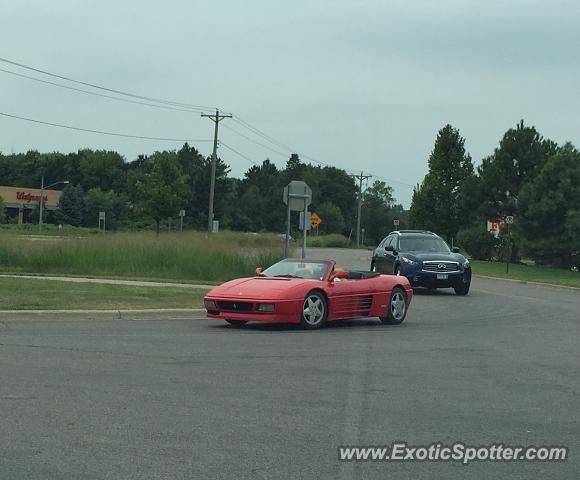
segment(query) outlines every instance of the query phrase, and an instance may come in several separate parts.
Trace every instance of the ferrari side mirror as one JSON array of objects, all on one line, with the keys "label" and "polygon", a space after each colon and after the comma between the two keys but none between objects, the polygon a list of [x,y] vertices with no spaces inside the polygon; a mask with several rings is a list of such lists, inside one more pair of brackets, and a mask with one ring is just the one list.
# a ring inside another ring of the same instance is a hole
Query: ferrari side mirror
[{"label": "ferrari side mirror", "polygon": [[336,279],[348,279],[349,277],[349,272],[347,271],[340,270],[331,274],[329,281],[332,282]]},{"label": "ferrari side mirror", "polygon": [[262,267],[256,267],[255,272],[257,276],[260,276],[261,275],[263,270]]}]

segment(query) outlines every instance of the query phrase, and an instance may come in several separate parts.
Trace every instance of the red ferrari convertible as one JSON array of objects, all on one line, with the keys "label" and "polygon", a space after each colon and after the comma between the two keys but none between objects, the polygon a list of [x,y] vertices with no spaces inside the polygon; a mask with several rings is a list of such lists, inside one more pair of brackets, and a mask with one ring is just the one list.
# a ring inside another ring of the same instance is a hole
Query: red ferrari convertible
[{"label": "red ferrari convertible", "polygon": [[264,270],[257,268],[255,277],[232,280],[213,289],[206,295],[204,302],[208,317],[223,319],[235,326],[241,326],[251,321],[286,323],[300,323],[307,328],[319,328],[328,321],[370,317],[378,317],[384,324],[401,324],[405,318],[413,293],[408,280],[402,276],[383,275],[373,272],[347,271],[335,268],[335,260],[326,260],[285,259]]}]

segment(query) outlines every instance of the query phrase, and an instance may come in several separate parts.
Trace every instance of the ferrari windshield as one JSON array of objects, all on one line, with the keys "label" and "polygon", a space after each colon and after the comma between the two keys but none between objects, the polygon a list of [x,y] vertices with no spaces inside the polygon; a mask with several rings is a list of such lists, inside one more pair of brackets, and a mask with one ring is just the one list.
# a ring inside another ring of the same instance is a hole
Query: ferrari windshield
[{"label": "ferrari windshield", "polygon": [[434,237],[429,237],[409,237],[400,239],[400,250],[404,252],[426,252],[451,253],[447,243],[440,238]]},{"label": "ferrari windshield", "polygon": [[298,278],[323,280],[327,273],[329,266],[328,262],[316,261],[288,260],[282,260],[262,272],[261,276],[272,277],[277,277]]}]

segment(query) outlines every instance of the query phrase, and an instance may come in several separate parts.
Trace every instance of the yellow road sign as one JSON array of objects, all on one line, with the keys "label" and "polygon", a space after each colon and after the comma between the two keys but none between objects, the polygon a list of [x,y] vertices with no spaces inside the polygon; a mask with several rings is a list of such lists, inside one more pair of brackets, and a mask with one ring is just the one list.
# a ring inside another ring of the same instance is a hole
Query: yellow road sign
[{"label": "yellow road sign", "polygon": [[312,212],[311,215],[311,225],[312,229],[316,229],[322,222],[322,220],[318,215],[316,212]]}]

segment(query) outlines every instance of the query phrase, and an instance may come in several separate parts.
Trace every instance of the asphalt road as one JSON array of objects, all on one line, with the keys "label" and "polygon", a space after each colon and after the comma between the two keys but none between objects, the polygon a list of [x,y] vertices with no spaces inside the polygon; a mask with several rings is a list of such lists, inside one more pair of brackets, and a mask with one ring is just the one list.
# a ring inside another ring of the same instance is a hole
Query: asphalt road
[{"label": "asphalt road", "polygon": [[[166,320],[0,320],[0,479],[266,479],[409,478],[418,479],[511,478],[571,479],[580,477],[579,367],[580,363],[580,295],[575,292],[475,278],[470,296],[458,297],[449,292],[417,293],[404,325],[387,327],[368,320],[341,323],[319,331],[305,331],[292,327],[251,325],[239,331],[212,320],[189,318]],[[565,463],[473,463],[469,466],[447,463],[342,463],[337,460],[337,446],[355,444],[388,444],[396,440],[416,444],[465,442],[470,444],[567,445],[571,456]],[[341,264],[359,269],[357,253],[342,252]]]}]

